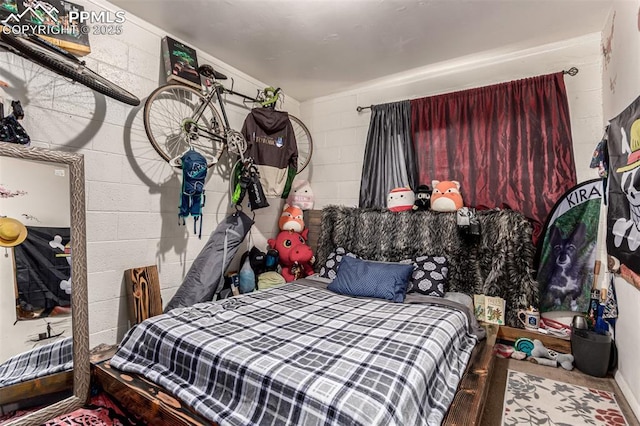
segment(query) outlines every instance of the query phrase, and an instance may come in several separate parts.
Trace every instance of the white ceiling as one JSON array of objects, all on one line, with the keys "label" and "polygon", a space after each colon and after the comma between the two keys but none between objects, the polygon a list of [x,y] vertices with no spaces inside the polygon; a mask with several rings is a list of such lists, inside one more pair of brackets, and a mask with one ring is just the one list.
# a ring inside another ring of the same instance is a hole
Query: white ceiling
[{"label": "white ceiling", "polygon": [[536,46],[603,30],[612,0],[110,0],[113,4],[131,13],[269,85],[282,88],[286,94],[300,101],[329,94],[372,79],[484,51],[504,51]]}]

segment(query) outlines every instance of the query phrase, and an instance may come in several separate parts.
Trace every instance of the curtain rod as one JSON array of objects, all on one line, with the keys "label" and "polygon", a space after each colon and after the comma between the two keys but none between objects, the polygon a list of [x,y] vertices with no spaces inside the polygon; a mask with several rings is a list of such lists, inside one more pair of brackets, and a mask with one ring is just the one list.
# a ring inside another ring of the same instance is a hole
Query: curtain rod
[{"label": "curtain rod", "polygon": [[[563,70],[562,72],[563,74],[567,74],[571,76],[575,76],[579,71],[580,70],[576,67],[572,67],[567,70]],[[363,111],[363,110],[372,108],[375,105],[369,105],[371,106],[367,106],[361,107],[363,106],[357,106],[356,110],[359,112]]]}]

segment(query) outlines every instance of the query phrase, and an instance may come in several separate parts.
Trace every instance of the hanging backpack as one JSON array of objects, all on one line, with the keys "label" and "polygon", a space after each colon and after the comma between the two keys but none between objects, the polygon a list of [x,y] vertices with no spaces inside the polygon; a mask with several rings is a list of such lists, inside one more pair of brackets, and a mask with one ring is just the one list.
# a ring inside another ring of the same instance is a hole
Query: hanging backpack
[{"label": "hanging backpack", "polygon": [[0,107],[0,141],[14,143],[29,146],[31,141],[29,136],[19,122],[24,116],[24,112],[19,100],[11,103],[13,111],[10,115],[3,117],[2,109]]},{"label": "hanging backpack", "polygon": [[[198,237],[201,238],[202,230],[202,209],[205,203],[204,186],[207,173],[207,162],[205,158],[194,149],[189,149],[181,158],[181,162],[183,177],[181,196],[181,200],[179,208],[179,216],[184,226],[186,217],[190,215],[194,217],[194,234],[198,232]],[[199,232],[196,231],[196,226],[200,218],[200,225]]]}]

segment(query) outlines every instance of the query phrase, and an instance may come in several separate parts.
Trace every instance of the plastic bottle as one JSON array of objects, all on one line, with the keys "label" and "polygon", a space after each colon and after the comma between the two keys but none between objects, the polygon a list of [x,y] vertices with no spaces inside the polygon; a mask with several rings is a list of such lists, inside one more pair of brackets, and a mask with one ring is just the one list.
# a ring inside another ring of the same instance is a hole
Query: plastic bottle
[{"label": "plastic bottle", "polygon": [[256,287],[256,283],[255,274],[250,264],[249,257],[247,257],[239,272],[239,289],[241,294],[248,293],[254,291]]}]

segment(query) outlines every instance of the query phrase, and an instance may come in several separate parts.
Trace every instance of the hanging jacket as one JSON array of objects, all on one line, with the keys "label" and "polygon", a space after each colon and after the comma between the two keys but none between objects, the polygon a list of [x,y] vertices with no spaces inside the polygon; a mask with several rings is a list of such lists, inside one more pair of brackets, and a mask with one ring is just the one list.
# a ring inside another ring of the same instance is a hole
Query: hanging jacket
[{"label": "hanging jacket", "polygon": [[266,197],[279,197],[286,198],[289,193],[292,181],[295,176],[297,168],[297,145],[294,132],[287,112],[279,111],[268,108],[255,108],[248,114],[243,125],[242,132],[247,142],[247,151],[245,155],[253,158],[254,162],[258,169],[261,183]]}]

